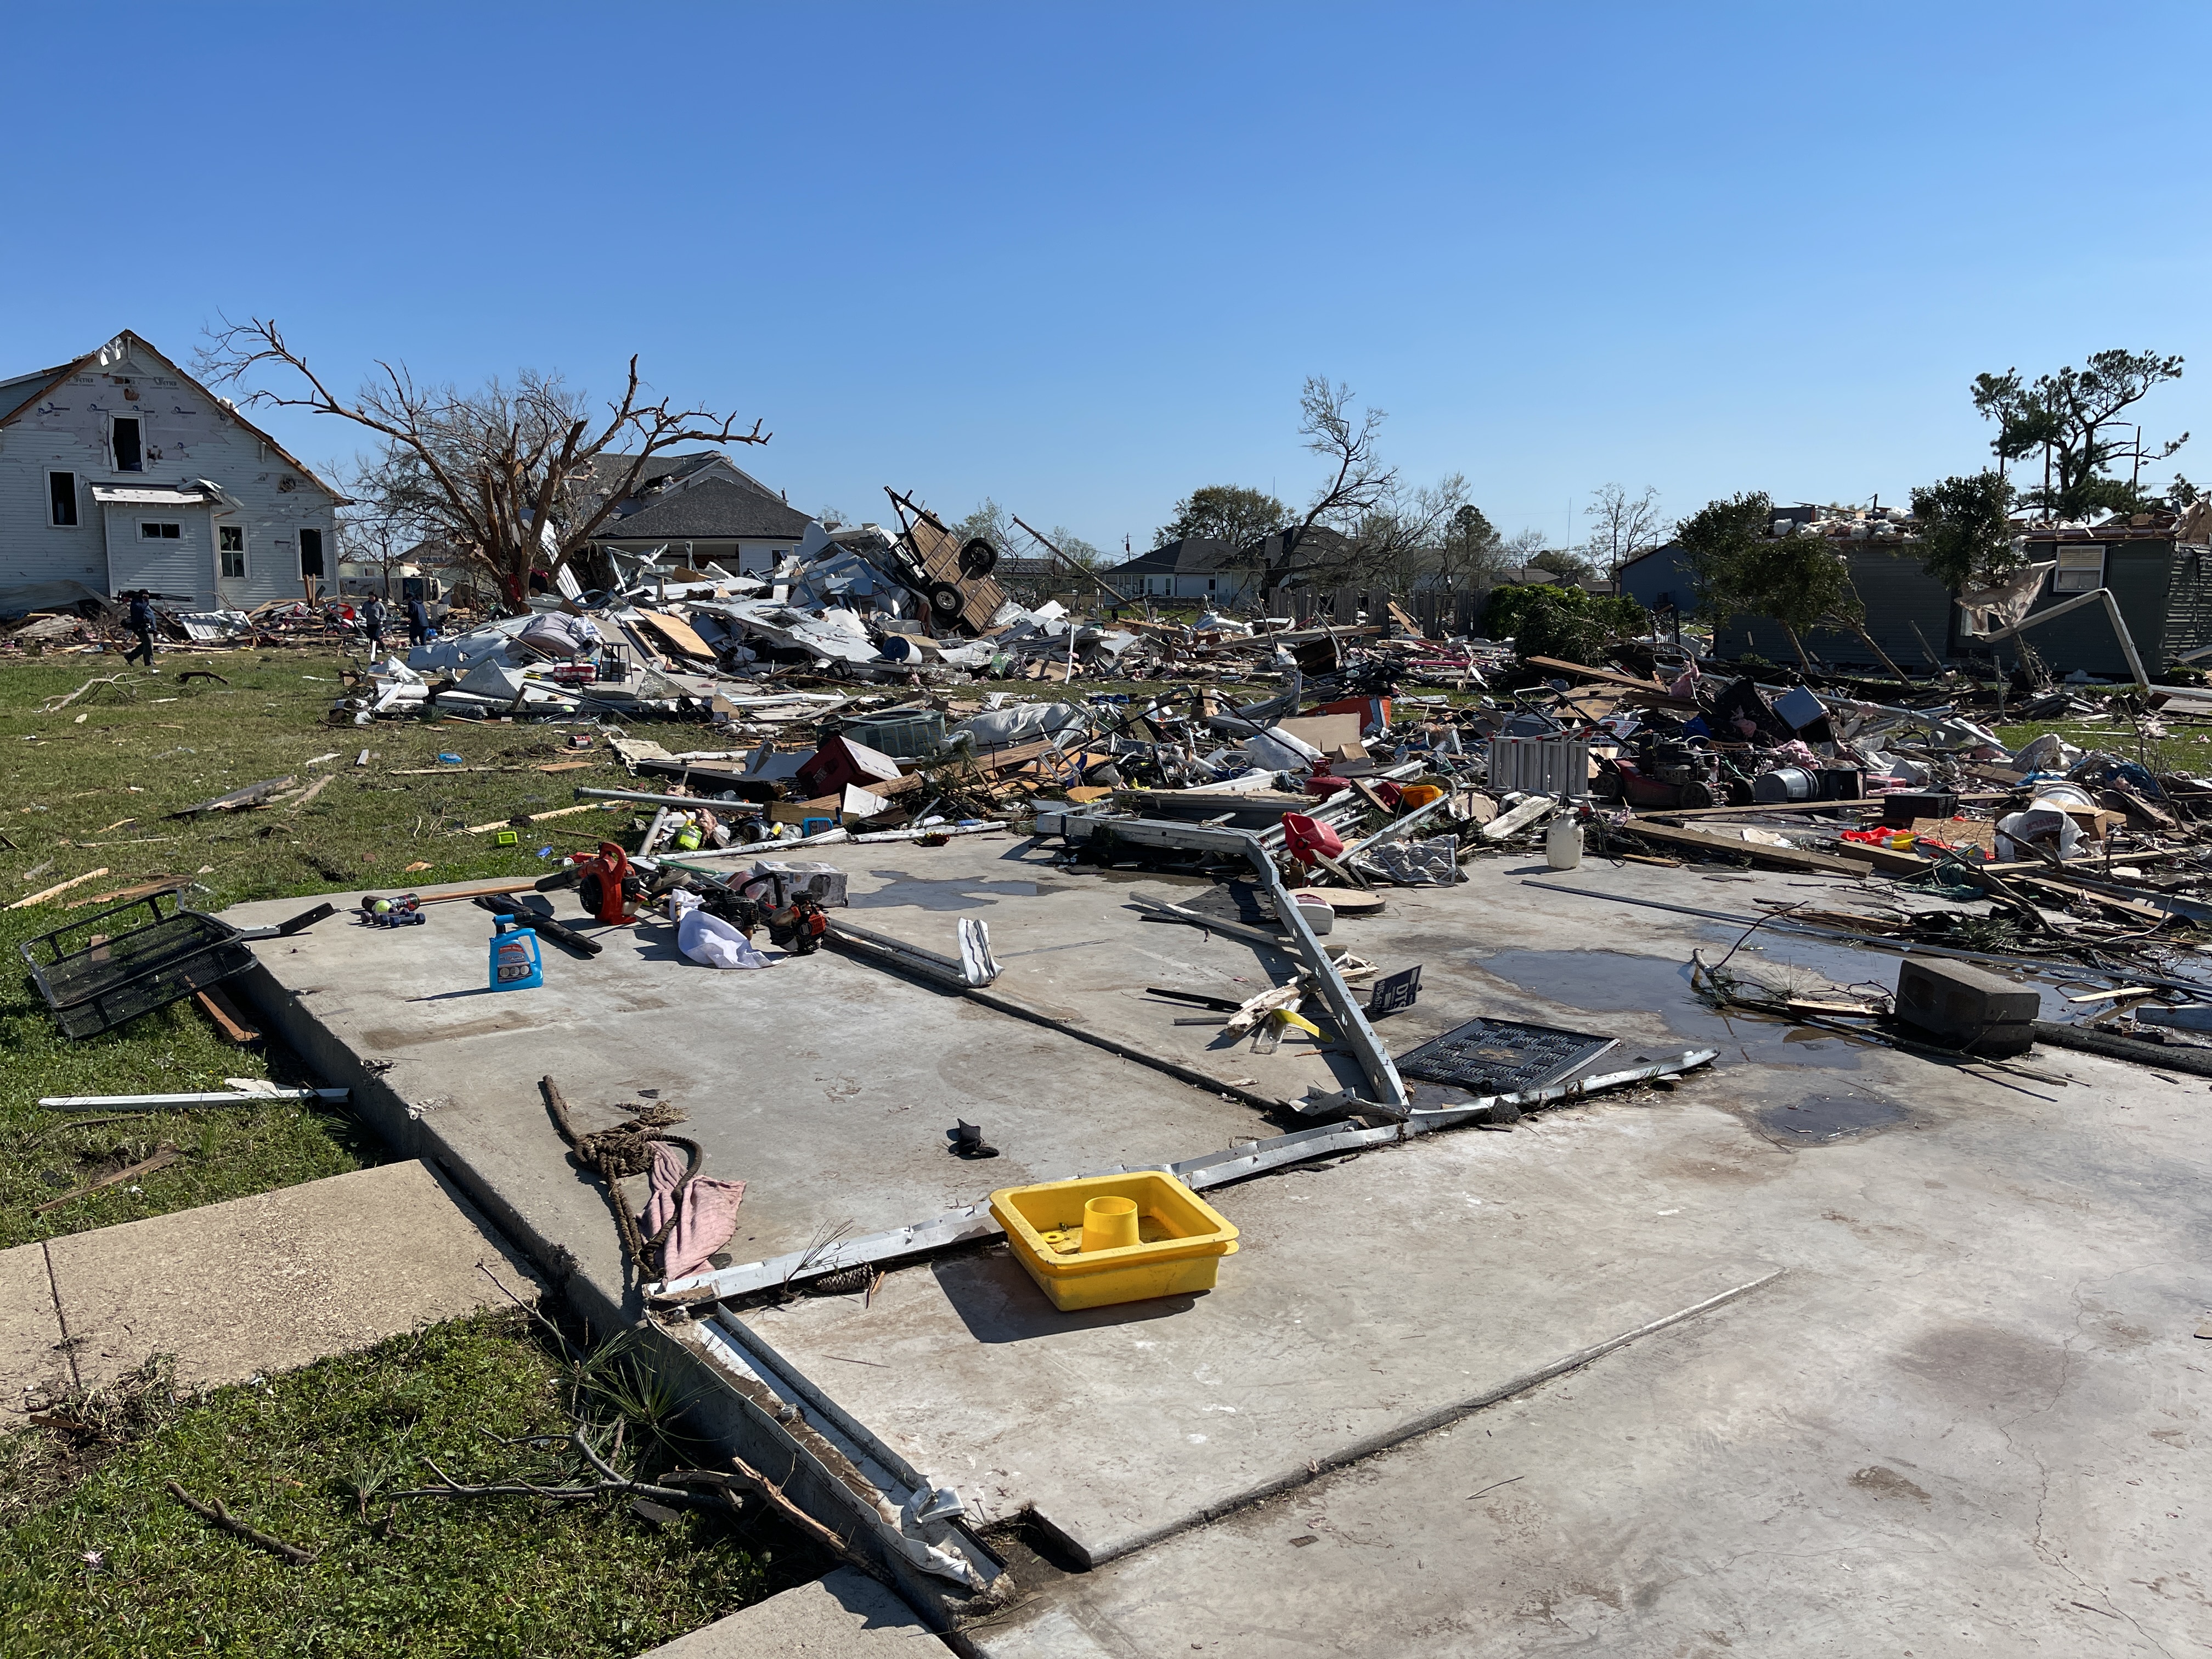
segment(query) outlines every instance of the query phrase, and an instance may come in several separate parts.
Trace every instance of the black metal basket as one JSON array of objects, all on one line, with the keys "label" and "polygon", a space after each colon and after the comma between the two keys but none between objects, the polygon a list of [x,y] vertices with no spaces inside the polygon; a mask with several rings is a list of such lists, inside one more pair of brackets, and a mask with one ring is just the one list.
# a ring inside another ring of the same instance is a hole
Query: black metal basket
[{"label": "black metal basket", "polygon": [[248,941],[291,935],[335,913],[335,906],[326,902],[275,927],[241,930],[218,918],[185,908],[174,896],[157,894],[115,907],[23,942],[18,948],[62,1035],[73,1040],[94,1036],[233,976],[254,964]]}]

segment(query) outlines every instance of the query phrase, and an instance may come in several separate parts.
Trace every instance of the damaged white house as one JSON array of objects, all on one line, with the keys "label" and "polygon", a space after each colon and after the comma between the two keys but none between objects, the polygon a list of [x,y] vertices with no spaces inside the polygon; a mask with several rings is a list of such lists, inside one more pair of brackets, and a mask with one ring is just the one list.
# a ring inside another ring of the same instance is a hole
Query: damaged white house
[{"label": "damaged white house", "polygon": [[346,500],[272,439],[135,333],[127,331],[74,361],[0,380],[0,583],[13,586],[71,581],[106,595],[143,588],[183,607],[239,609],[303,594],[306,578],[331,592],[337,573],[335,512]]}]

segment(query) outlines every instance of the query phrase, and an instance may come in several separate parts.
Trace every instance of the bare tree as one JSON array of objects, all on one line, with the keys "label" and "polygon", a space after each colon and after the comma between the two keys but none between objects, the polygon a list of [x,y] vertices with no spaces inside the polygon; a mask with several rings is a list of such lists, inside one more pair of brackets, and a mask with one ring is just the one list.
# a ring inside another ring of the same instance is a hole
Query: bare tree
[{"label": "bare tree", "polygon": [[[559,378],[524,371],[511,387],[495,380],[472,394],[416,382],[404,365],[378,359],[375,374],[349,399],[336,393],[283,336],[275,319],[257,318],[212,331],[195,365],[204,379],[249,387],[246,403],[336,416],[374,435],[380,443],[378,488],[488,572],[513,610],[523,609],[532,568],[581,552],[621,501],[635,492],[651,458],[680,444],[760,444],[769,441],[757,420],[748,431],[735,416],[652,400],[632,356],[623,394],[599,419]],[[252,383],[272,373],[289,388]]]},{"label": "bare tree", "polygon": [[1327,567],[1329,574],[1346,581],[1383,581],[1400,592],[1408,591],[1448,557],[1446,545],[1458,513],[1468,505],[1467,479],[1456,472],[1430,486],[1407,490],[1395,478],[1379,500],[1347,532],[1346,541]]},{"label": "bare tree", "polygon": [[1480,586],[1492,581],[1506,562],[1503,539],[1486,514],[1470,502],[1454,508],[1437,538],[1433,556],[1423,562],[1422,574],[1432,577],[1437,586],[1450,592]]},{"label": "bare tree", "polygon": [[1355,416],[1352,391],[1346,384],[1331,383],[1326,376],[1309,376],[1302,388],[1300,434],[1308,450],[1324,458],[1329,471],[1300,522],[1283,538],[1281,554],[1265,573],[1260,586],[1269,588],[1316,526],[1327,526],[1348,535],[1389,499],[1397,486],[1397,469],[1382,465],[1376,454],[1376,438],[1387,412],[1371,406]]},{"label": "bare tree", "polygon": [[1545,532],[1530,526],[1516,532],[1500,542],[1499,548],[1504,565],[1510,568],[1525,568],[1546,550],[1548,538]]},{"label": "bare tree", "polygon": [[1003,553],[1012,545],[1014,532],[1009,510],[988,497],[963,519],[951,526],[952,533],[963,544],[970,539],[983,538]]},{"label": "bare tree", "polygon": [[1584,511],[1591,524],[1591,533],[1583,550],[1590,563],[1611,580],[1626,562],[1662,544],[1674,528],[1660,510],[1658,491],[1650,485],[1633,496],[1619,483],[1602,485]]}]

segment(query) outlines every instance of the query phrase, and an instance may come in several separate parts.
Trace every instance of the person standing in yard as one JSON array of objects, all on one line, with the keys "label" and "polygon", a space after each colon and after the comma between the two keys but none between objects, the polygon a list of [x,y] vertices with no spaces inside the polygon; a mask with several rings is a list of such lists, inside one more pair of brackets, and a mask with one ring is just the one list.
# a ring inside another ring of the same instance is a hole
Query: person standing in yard
[{"label": "person standing in yard", "polygon": [[128,614],[128,624],[137,639],[137,645],[125,655],[126,665],[143,654],[146,668],[152,671],[155,662],[155,619],[149,592],[145,590],[138,590],[132,594]]},{"label": "person standing in yard", "polygon": [[409,598],[407,604],[408,624],[410,647],[418,647],[427,642],[430,629],[426,605],[420,594]]},{"label": "person standing in yard", "polygon": [[380,598],[371,595],[360,611],[360,619],[367,634],[369,654],[374,657],[382,654],[383,637],[389,614],[387,608]]}]

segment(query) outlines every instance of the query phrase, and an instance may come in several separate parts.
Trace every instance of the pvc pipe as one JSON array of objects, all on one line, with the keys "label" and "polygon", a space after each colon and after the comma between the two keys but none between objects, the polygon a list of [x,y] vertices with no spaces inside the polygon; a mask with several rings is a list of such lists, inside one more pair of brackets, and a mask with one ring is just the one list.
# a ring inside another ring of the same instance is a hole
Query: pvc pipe
[{"label": "pvc pipe", "polygon": [[41,1097],[37,1103],[43,1108],[66,1112],[91,1112],[106,1110],[155,1110],[168,1107],[249,1104],[271,1101],[347,1101],[350,1092],[349,1088],[307,1089],[294,1088],[248,1093],[238,1091],[139,1095]]}]

